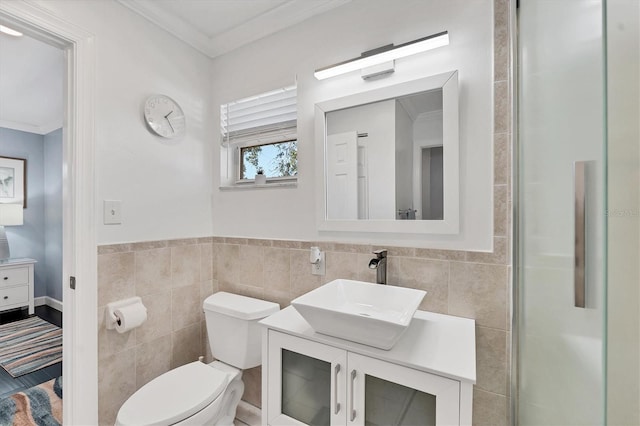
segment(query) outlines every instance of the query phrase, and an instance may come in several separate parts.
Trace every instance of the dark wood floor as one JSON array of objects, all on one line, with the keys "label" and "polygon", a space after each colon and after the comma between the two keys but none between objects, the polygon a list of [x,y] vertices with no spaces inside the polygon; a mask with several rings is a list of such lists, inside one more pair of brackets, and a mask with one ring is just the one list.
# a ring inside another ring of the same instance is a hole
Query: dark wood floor
[{"label": "dark wood floor", "polygon": [[[0,366],[0,398],[3,398],[58,377],[62,375],[62,363],[60,362],[28,374],[14,378]],[[35,308],[35,315],[62,328],[62,313],[46,305],[44,306],[39,306]],[[27,309],[22,310],[16,310],[0,314],[0,324],[3,324],[27,318],[29,317]]]}]

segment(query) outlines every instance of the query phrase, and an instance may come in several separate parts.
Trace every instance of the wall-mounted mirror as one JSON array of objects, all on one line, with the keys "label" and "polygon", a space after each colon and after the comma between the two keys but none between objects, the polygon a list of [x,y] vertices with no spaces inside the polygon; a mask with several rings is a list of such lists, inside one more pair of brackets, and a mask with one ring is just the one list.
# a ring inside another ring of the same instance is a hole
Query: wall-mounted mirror
[{"label": "wall-mounted mirror", "polygon": [[373,90],[316,104],[316,123],[319,166],[322,198],[319,203],[318,223],[321,230],[399,232],[450,234],[458,233],[459,222],[458,87],[457,71],[455,71]]}]

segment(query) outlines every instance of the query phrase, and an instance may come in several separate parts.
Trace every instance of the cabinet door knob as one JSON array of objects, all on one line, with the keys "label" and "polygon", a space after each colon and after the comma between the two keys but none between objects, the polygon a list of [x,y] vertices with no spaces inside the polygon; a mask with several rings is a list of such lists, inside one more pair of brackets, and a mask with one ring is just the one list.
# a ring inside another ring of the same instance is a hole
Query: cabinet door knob
[{"label": "cabinet door knob", "polygon": [[9,297],[8,296],[4,296],[4,300],[7,300]]},{"label": "cabinet door knob", "polygon": [[8,277],[6,276],[2,279],[7,280],[8,280]]}]

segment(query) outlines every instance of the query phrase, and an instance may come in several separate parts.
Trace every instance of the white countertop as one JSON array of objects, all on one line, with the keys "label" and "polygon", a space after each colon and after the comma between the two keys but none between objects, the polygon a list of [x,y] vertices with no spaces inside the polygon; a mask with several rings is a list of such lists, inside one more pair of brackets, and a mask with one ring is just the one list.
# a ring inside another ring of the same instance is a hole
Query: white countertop
[{"label": "white countertop", "polygon": [[275,330],[371,357],[461,381],[476,383],[475,320],[417,310],[409,327],[395,346],[390,350],[384,350],[317,333],[311,327],[291,305],[259,322],[264,326]]}]

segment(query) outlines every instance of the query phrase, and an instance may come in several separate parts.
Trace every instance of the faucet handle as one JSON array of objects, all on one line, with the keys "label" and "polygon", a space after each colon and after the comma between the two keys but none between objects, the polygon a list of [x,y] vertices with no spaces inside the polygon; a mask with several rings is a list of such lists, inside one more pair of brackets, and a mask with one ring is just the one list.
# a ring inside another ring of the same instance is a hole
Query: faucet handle
[{"label": "faucet handle", "polygon": [[387,249],[381,249],[377,250],[374,250],[372,253],[376,255],[379,259],[388,257],[387,256]]}]

